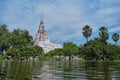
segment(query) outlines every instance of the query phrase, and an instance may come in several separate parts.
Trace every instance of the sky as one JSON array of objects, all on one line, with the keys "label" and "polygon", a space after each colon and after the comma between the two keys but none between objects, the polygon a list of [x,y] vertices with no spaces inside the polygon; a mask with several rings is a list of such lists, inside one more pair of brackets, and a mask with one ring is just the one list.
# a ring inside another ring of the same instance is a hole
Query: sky
[{"label": "sky", "polygon": [[[5,24],[7,24],[9,30],[12,31],[15,29],[19,28],[23,30],[28,30],[31,36],[32,35],[34,38],[40,24],[41,14],[43,15],[43,19],[45,26],[46,30],[51,41],[51,42],[63,45],[62,44],[67,41],[76,43],[78,45],[83,44],[86,42],[86,38],[82,35],[82,28],[86,25],[90,25],[93,31],[91,36],[90,36],[89,40],[91,40],[97,37],[99,37],[99,29],[101,26],[105,26],[108,30],[110,36],[108,42],[115,44],[114,43],[112,39],[112,34],[114,33],[118,33],[120,36],[120,0],[0,0],[0,25]],[[118,42],[119,46],[120,44],[120,39]]]}]

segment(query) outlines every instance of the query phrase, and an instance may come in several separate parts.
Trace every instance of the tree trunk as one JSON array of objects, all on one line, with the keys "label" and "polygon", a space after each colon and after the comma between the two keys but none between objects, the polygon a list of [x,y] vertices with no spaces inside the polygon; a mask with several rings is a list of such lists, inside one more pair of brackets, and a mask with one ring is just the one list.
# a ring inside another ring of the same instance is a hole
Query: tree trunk
[{"label": "tree trunk", "polygon": [[86,39],[87,43],[88,41],[88,36]]},{"label": "tree trunk", "polygon": [[117,45],[117,41],[115,41],[116,46]]},{"label": "tree trunk", "polygon": [[69,61],[71,61],[71,56],[69,56]]}]

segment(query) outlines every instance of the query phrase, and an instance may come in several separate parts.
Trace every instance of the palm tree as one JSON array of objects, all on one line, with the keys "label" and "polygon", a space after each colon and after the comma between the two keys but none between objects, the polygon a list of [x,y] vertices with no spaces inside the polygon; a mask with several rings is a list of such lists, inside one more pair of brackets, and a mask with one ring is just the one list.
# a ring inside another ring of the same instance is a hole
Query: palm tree
[{"label": "palm tree", "polygon": [[92,27],[91,29],[89,25],[85,25],[82,30],[84,31],[82,32],[84,37],[85,37],[87,41],[88,43],[88,37],[90,37],[92,33]]},{"label": "palm tree", "polygon": [[101,56],[103,60],[108,59],[106,57],[107,53],[107,49],[106,51],[107,47],[106,44],[107,42],[106,41],[109,37],[108,31],[106,27],[102,26],[99,30],[100,30],[99,34],[101,42],[104,44],[102,44],[103,48],[102,46],[102,52]]},{"label": "palm tree", "polygon": [[99,32],[100,38],[102,42],[106,42],[106,41],[109,37],[108,31],[106,27],[102,26],[99,30],[101,31]]},{"label": "palm tree", "polygon": [[119,35],[117,33],[113,33],[112,38],[116,45],[117,45],[117,41],[119,40]]}]

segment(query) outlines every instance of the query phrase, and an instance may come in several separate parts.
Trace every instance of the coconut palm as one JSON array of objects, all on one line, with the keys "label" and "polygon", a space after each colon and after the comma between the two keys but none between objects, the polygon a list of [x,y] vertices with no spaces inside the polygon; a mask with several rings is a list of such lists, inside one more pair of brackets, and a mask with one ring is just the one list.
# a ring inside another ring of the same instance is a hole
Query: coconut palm
[{"label": "coconut palm", "polygon": [[119,40],[119,35],[117,33],[113,33],[112,38],[116,45],[117,45],[117,41]]},{"label": "coconut palm", "polygon": [[86,38],[86,39],[88,43],[88,37],[90,37],[92,33],[92,27],[91,29],[89,25],[85,25],[82,30],[84,31],[82,33],[85,38]]},{"label": "coconut palm", "polygon": [[109,37],[108,31],[106,27],[102,26],[99,30],[100,30],[99,35],[102,42],[106,42],[106,41]]}]

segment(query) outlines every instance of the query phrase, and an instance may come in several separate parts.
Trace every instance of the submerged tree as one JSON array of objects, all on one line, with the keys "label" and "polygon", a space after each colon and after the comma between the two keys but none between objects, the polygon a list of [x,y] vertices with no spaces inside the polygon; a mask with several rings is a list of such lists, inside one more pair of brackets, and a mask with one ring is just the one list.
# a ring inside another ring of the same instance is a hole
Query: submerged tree
[{"label": "submerged tree", "polygon": [[117,45],[117,41],[119,40],[119,35],[117,33],[113,33],[112,38],[116,45]]},{"label": "submerged tree", "polygon": [[90,37],[92,33],[92,27],[91,29],[89,25],[85,25],[82,30],[84,31],[82,32],[84,37],[85,37],[87,41],[88,43],[88,37]]},{"label": "submerged tree", "polygon": [[106,41],[109,37],[108,31],[106,27],[102,26],[99,30],[101,31],[99,33],[101,41],[104,43],[106,43]]}]

